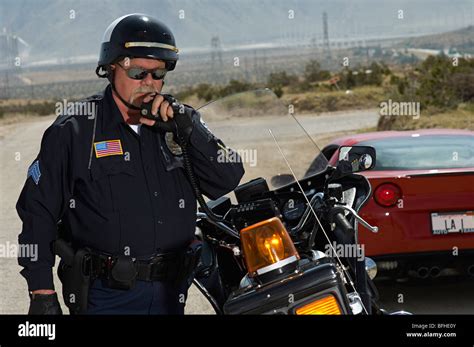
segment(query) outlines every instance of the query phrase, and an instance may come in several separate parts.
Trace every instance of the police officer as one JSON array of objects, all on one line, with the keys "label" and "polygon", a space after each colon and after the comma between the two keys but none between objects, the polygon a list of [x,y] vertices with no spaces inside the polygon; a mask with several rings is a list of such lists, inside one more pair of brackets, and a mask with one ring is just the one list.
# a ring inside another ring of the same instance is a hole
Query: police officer
[{"label": "police officer", "polygon": [[[24,225],[18,243],[38,245],[38,259],[19,258],[19,264],[25,268],[20,272],[27,280],[31,301],[29,314],[60,314],[61,310],[54,288],[52,271],[55,261],[53,246],[57,239],[58,223],[65,230],[75,254],[72,258],[77,263],[79,250],[88,250],[82,253],[79,266],[90,281],[87,296],[87,308],[75,312],[95,314],[183,314],[190,273],[187,255],[195,243],[196,186],[207,196],[214,199],[231,191],[237,186],[244,172],[241,162],[220,162],[216,160],[220,150],[231,151],[207,129],[194,109],[160,93],[166,73],[174,69],[178,59],[178,50],[172,33],[163,23],[147,15],[131,14],[115,20],[105,31],[96,74],[111,81],[104,92],[84,100],[95,107],[82,107],[95,112],[69,112],[59,116],[43,135],[40,152],[28,170],[28,176],[17,204],[17,211]],[[63,281],[63,294],[66,305],[70,308],[81,299],[64,292],[64,288],[70,285],[67,279]],[[194,181],[186,173],[183,152],[184,144],[195,174]],[[161,121],[143,117],[141,110],[147,102],[149,111]],[[77,266],[61,264],[60,268],[77,270]],[[166,124],[172,125],[167,132],[156,126]]]}]

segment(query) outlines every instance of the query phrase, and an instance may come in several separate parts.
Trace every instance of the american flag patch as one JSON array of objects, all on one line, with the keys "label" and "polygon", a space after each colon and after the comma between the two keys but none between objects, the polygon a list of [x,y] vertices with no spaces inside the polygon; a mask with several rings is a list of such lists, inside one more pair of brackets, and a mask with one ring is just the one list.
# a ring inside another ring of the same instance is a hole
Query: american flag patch
[{"label": "american flag patch", "polygon": [[107,156],[116,155],[121,155],[123,154],[122,145],[121,147],[121,142],[118,138],[118,140],[110,140],[98,142],[95,142],[94,145],[96,156],[96,158],[99,158]]}]

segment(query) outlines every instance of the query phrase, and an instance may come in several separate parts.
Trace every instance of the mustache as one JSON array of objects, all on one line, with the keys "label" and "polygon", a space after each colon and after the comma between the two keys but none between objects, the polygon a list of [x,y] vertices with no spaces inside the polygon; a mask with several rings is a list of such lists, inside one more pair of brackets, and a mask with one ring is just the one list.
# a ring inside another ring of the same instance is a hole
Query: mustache
[{"label": "mustache", "polygon": [[133,91],[130,97],[130,101],[129,102],[133,104],[133,102],[136,98],[138,94],[147,94],[156,93],[157,95],[158,91],[155,88],[146,86],[141,86],[143,87],[139,87]]},{"label": "mustache", "polygon": [[153,87],[149,86],[142,86],[140,87],[139,87],[133,91],[133,94],[142,93],[155,93],[159,92]]}]

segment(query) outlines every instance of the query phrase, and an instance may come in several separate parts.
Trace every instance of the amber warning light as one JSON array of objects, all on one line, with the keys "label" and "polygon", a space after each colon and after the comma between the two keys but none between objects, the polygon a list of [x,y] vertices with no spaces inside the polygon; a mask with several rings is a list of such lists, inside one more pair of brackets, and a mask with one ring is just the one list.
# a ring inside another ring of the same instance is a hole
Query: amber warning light
[{"label": "amber warning light", "polygon": [[282,273],[291,268],[295,268],[296,263],[300,258],[298,253],[285,227],[279,218],[273,216],[273,218],[254,224],[241,230],[241,241],[244,257],[249,274],[251,277],[272,273]]}]

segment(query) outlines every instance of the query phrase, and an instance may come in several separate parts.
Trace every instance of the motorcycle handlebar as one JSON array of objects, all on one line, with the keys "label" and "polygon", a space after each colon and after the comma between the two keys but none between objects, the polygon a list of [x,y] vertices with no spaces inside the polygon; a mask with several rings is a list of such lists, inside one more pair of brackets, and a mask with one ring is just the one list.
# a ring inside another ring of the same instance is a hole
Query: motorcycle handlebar
[{"label": "motorcycle handlebar", "polygon": [[354,229],[347,219],[346,218],[343,213],[340,212],[334,215],[334,221],[336,224],[338,226],[346,233],[354,234]]}]

